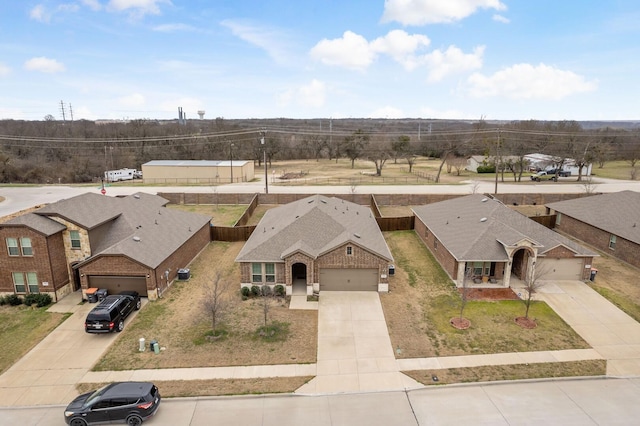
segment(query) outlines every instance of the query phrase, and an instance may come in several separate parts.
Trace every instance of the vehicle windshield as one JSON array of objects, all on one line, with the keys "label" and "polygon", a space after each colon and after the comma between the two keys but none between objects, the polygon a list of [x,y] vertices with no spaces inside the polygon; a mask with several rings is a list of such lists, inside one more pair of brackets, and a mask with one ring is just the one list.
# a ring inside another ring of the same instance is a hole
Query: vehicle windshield
[{"label": "vehicle windshield", "polygon": [[102,394],[109,385],[105,385],[92,393],[87,399],[83,405],[83,407],[87,407],[93,404]]}]

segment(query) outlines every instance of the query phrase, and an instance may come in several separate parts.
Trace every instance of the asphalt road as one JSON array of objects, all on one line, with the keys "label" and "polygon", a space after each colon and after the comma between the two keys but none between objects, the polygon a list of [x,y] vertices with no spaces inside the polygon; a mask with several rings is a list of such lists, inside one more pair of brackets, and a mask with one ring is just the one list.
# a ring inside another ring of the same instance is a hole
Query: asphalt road
[{"label": "asphalt road", "polygon": [[[101,186],[80,186],[49,185],[45,186],[22,186],[0,187],[0,196],[6,199],[0,203],[0,217],[39,205],[49,203],[76,196],[88,192],[100,193]],[[356,193],[387,194],[469,194],[473,192],[480,193],[495,193],[495,182],[485,181],[470,181],[462,184],[450,185],[429,184],[425,185],[364,185],[353,188]],[[135,185],[128,183],[119,183],[106,187],[106,195],[111,196],[129,195],[138,192],[155,193],[168,192],[210,193],[265,193],[264,181],[216,186],[168,186],[164,187]],[[582,193],[586,191],[584,184],[575,182],[542,182],[538,183],[526,182],[517,184],[507,182],[498,182],[498,193]],[[352,188],[348,186],[289,186],[269,185],[269,193],[347,194],[352,192]],[[591,189],[596,192],[616,192],[629,189],[640,192],[640,181],[626,181],[598,178],[594,178]]]},{"label": "asphalt road", "polygon": [[[462,385],[440,386],[406,392],[392,392],[315,396],[279,395],[164,399],[155,417],[144,423],[150,426],[183,426],[234,425],[322,426],[451,425],[461,426],[468,425],[626,425],[637,424],[640,413],[640,379],[590,379],[509,382]],[[0,425],[44,426],[63,425],[64,406],[0,409]]]}]

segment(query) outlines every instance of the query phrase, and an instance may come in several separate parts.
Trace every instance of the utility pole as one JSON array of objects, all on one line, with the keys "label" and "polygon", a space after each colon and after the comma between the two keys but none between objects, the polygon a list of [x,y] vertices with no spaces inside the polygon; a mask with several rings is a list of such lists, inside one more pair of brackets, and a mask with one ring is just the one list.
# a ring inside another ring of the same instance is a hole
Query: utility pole
[{"label": "utility pole", "polygon": [[230,145],[230,182],[233,183],[233,149],[234,145],[232,142]]},{"label": "utility pole", "polygon": [[60,103],[61,107],[61,111],[63,122],[67,121],[66,120],[65,113],[64,103],[61,99]]},{"label": "utility pole", "polygon": [[261,144],[263,148],[263,158],[264,166],[265,186],[265,194],[268,194],[268,183],[267,162],[266,150],[265,139],[265,133],[264,129],[261,133]]},{"label": "utility pole", "polygon": [[497,195],[498,191],[498,169],[499,161],[500,139],[500,129],[498,129],[496,144],[496,157],[494,162],[495,164],[495,182],[494,195]]}]

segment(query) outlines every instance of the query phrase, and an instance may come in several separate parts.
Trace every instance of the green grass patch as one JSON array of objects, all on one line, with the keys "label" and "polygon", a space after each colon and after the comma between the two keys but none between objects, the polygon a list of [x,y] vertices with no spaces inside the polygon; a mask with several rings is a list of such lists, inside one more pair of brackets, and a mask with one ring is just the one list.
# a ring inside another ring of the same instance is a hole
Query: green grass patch
[{"label": "green grass patch", "polygon": [[240,204],[234,205],[218,204],[220,205],[193,205],[171,204],[167,207],[183,211],[200,214],[212,217],[212,223],[217,226],[233,226],[240,218],[244,213],[247,208],[247,205]]},{"label": "green grass patch", "polygon": [[274,321],[267,325],[259,327],[256,331],[255,336],[258,339],[260,339],[266,342],[278,342],[285,341],[289,335],[289,328],[290,324],[276,321]]},{"label": "green grass patch", "polygon": [[594,176],[606,178],[626,180],[630,180],[632,168],[629,162],[621,160],[619,161],[610,161],[606,162],[603,168],[599,168],[599,166],[594,163],[592,167],[592,173]]},{"label": "green grass patch", "polygon": [[0,352],[0,372],[3,372],[16,362],[67,318],[72,314],[52,313],[46,312],[47,307],[33,309],[33,308],[21,305],[16,307],[8,306],[0,306],[0,346],[2,349]]},{"label": "green grass patch", "polygon": [[626,295],[620,293],[610,288],[602,287],[592,283],[590,283],[591,288],[597,292],[630,316],[636,321],[640,322],[640,305],[637,305],[634,301],[629,299]]}]

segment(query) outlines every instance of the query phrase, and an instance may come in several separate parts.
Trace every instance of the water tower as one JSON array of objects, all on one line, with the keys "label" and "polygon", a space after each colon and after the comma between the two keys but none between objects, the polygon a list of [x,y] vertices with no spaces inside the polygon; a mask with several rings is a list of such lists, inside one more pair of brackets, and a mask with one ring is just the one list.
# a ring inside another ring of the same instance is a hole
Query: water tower
[{"label": "water tower", "polygon": [[196,114],[198,114],[200,119],[203,119],[205,114],[205,111],[204,110],[200,110],[196,112],[198,113]]}]

